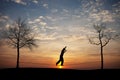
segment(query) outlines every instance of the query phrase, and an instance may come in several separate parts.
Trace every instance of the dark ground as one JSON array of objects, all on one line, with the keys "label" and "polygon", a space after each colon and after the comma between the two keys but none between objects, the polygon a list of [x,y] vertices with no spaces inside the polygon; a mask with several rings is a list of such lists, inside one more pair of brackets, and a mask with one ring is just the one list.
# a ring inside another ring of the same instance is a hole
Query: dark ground
[{"label": "dark ground", "polygon": [[81,70],[67,69],[63,69],[47,68],[21,68],[17,69],[13,68],[8,68],[10,69],[0,69],[0,80],[120,80],[120,69],[110,69],[98,70],[100,69],[96,70]]}]

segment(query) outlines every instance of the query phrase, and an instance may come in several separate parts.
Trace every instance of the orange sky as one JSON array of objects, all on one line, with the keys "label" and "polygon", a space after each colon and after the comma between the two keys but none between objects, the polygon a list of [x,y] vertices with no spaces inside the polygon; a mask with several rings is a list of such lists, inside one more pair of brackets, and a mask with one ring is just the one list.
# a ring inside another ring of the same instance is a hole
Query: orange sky
[{"label": "orange sky", "polygon": [[[100,59],[99,46],[91,45],[92,44],[87,44],[86,45],[87,41],[83,41],[80,43],[79,44],[75,42],[71,43],[70,43],[63,45],[60,43],[52,43],[52,40],[50,44],[45,43],[41,43],[44,45],[39,45],[39,47],[35,48],[31,51],[28,49],[21,49],[20,52],[20,67],[27,67],[44,68],[59,68],[55,64],[59,58],[60,52],[65,45],[67,45],[67,51],[64,56],[64,66],[61,68],[78,69],[99,69],[100,67]],[[118,57],[120,57],[118,48],[120,47],[119,45],[117,45],[117,42],[113,42],[115,43],[111,43],[106,46],[104,50],[104,68],[120,68],[120,62],[119,64],[120,58]],[[11,49],[13,48],[3,45],[5,46],[1,46],[0,55],[0,68],[8,68],[10,67],[15,68],[16,66],[16,49]],[[113,48],[111,47],[113,46],[114,46]],[[110,47],[112,48],[111,50]],[[110,46],[111,44],[112,46]],[[116,44],[117,46],[115,46]]]}]

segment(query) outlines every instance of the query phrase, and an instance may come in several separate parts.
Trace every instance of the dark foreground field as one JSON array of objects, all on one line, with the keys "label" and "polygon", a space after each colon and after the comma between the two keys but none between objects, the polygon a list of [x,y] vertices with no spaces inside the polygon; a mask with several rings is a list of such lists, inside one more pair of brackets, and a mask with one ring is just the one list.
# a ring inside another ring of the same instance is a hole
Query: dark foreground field
[{"label": "dark foreground field", "polygon": [[54,69],[50,68],[21,68],[19,69],[12,68],[8,69],[0,69],[0,80],[7,80],[5,79],[10,80],[120,80],[120,69],[112,69],[96,70],[82,70],[66,69],[58,69],[52,68]]}]

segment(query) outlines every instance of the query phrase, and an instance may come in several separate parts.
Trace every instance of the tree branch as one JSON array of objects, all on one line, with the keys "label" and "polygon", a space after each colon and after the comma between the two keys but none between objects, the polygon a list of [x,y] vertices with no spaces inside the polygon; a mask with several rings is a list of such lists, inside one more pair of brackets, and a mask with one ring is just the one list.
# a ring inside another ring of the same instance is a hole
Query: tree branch
[{"label": "tree branch", "polygon": [[10,38],[8,35],[8,40],[9,38],[12,42],[12,43],[16,44],[16,42],[12,39],[14,38]]},{"label": "tree branch", "polygon": [[95,43],[94,41],[89,38],[89,42],[92,44],[96,45],[100,45],[100,41],[99,43]]},{"label": "tree branch", "polygon": [[105,43],[101,46],[103,47],[107,45],[109,43],[110,39],[107,39],[106,41],[105,39]]}]

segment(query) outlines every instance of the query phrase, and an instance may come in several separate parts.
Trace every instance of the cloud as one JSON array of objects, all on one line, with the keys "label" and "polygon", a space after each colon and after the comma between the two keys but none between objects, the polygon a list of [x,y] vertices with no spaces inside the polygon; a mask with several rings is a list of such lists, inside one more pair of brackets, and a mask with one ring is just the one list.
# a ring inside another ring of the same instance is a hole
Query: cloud
[{"label": "cloud", "polygon": [[120,0],[119,2],[112,5],[113,9],[112,7],[114,17],[116,17],[114,18],[119,20],[120,18]]},{"label": "cloud", "polygon": [[11,0],[14,2],[18,4],[26,5],[28,4],[24,1],[22,0]]},{"label": "cloud", "polygon": [[114,7],[120,7],[120,0],[119,2],[112,5]]},{"label": "cloud", "polygon": [[57,30],[59,28],[56,26],[51,26],[53,27],[47,26],[45,27],[48,29],[53,30]]},{"label": "cloud", "polygon": [[[43,23],[43,22],[45,19],[45,17],[41,16],[38,17],[33,20],[29,20],[28,23],[30,24]],[[45,23],[45,22],[44,21],[44,23]]]},{"label": "cloud", "polygon": [[107,28],[105,31],[105,32],[116,33],[116,30],[114,30],[111,28]]},{"label": "cloud", "polygon": [[46,16],[46,20],[47,19],[51,21],[56,21],[57,19],[50,16]]},{"label": "cloud", "polygon": [[32,0],[33,3],[37,4],[38,2],[38,0]]},{"label": "cloud", "polygon": [[9,18],[9,17],[4,15],[0,15],[0,22],[4,22],[8,20]]},{"label": "cloud", "polygon": [[72,34],[74,35],[60,35],[56,37],[57,39],[62,40],[66,42],[74,42],[78,41],[85,40],[85,36],[83,36]]},{"label": "cloud", "polygon": [[51,34],[41,33],[40,32],[39,37],[36,37],[37,39],[45,41],[48,40],[46,41],[51,40],[62,40],[66,42],[73,42],[81,40],[79,41],[87,39],[84,37],[86,36],[74,35],[58,35],[58,33],[54,32]]},{"label": "cloud", "polygon": [[5,26],[5,27],[7,30],[10,26],[11,25],[7,23]]},{"label": "cloud", "polygon": [[55,32],[51,34],[49,34],[49,35],[45,33],[42,33],[38,36],[40,37],[36,37],[37,39],[45,41],[46,40],[56,40],[56,37],[55,37],[57,33]]},{"label": "cloud", "polygon": [[27,22],[30,24],[36,23],[34,22],[30,20]]},{"label": "cloud", "polygon": [[96,33],[95,32],[93,28],[92,30],[89,26],[91,25],[86,26],[86,25],[83,26],[79,24],[75,24],[77,25],[71,25],[70,28],[69,26],[67,30],[70,31],[68,32],[75,35],[84,36],[85,39],[87,35],[90,34],[92,35]]},{"label": "cloud", "polygon": [[42,16],[39,16],[40,19],[46,19]]},{"label": "cloud", "polygon": [[67,12],[65,13],[70,12],[66,9],[63,9],[63,12]]},{"label": "cloud", "polygon": [[55,19],[49,16],[44,16],[46,17],[42,16],[40,16],[32,20],[29,20],[28,23],[34,28],[36,29],[34,30],[39,30],[39,32],[43,31],[41,32],[46,32],[48,30],[50,32],[54,31],[52,30],[57,30],[58,28],[58,27],[51,24],[50,26],[49,24],[51,23],[46,23],[49,21],[55,21]]},{"label": "cloud", "polygon": [[42,22],[42,21],[38,23],[42,26],[46,26],[48,24],[46,22]]},{"label": "cloud", "polygon": [[[110,52],[108,53],[103,54],[106,56],[120,56],[120,54],[119,53],[115,53]],[[92,53],[90,54],[86,54],[89,56],[102,56],[98,53]]]},{"label": "cloud", "polygon": [[33,24],[39,23],[44,21],[42,20],[46,19],[42,16],[40,16],[38,17],[33,20],[29,20],[28,23]]},{"label": "cloud", "polygon": [[41,20],[38,18],[33,21],[37,22],[40,22]]},{"label": "cloud", "polygon": [[114,22],[114,20],[112,14],[107,10],[103,10],[97,13],[90,13],[89,17],[93,19],[97,22],[99,21],[104,22]]},{"label": "cloud", "polygon": [[[41,35],[38,37],[37,38],[44,41],[49,40],[62,40],[66,42],[72,42],[81,40],[85,40],[86,38],[85,34],[84,36],[83,34],[86,33],[86,32],[85,28],[83,27],[84,28],[80,27],[73,27],[70,29],[71,28],[67,28],[67,30],[75,34],[70,34],[68,35],[64,34],[64,31],[62,35],[61,33],[62,32],[58,30],[62,28],[63,27],[54,26],[56,25],[50,26],[46,23],[42,22],[38,23],[44,27],[40,27],[41,31],[42,30],[46,32],[42,32],[38,33]],[[82,34],[77,34],[75,32],[79,33],[77,32],[82,33],[84,33]],[[59,32],[56,33],[57,30]],[[51,31],[54,30],[55,32]],[[48,33],[49,30],[50,33]],[[90,31],[87,31],[87,33],[88,32]]]},{"label": "cloud", "polygon": [[29,20],[28,23],[32,26],[33,30],[34,28],[37,33],[41,31],[46,31],[45,25],[46,27],[47,25],[48,24],[44,21],[45,17],[41,16],[38,17],[32,20]]},{"label": "cloud", "polygon": [[48,24],[44,21],[43,20],[43,16],[41,16],[37,18],[33,21],[33,23],[37,23],[41,25],[42,26],[46,26]]},{"label": "cloud", "polygon": [[8,16],[0,14],[0,38],[3,38],[3,34],[1,33],[3,33],[3,29],[4,29],[9,26],[8,21],[9,20],[11,19],[8,17]]},{"label": "cloud", "polygon": [[86,54],[89,56],[95,56],[96,57],[101,55],[99,54],[94,54],[96,53],[92,54],[94,53],[90,54]]},{"label": "cloud", "polygon": [[43,7],[48,8],[48,4],[44,3],[46,4],[43,4]]},{"label": "cloud", "polygon": [[[115,16],[119,17],[118,16],[118,14],[117,16],[115,11],[119,11],[118,6],[120,3],[120,2],[116,3],[115,4],[111,6],[111,4],[108,4],[108,1],[106,0],[107,1],[95,0],[82,0],[81,3],[82,3],[81,7],[81,11],[77,10],[76,11],[77,13],[81,13],[81,15],[86,16],[87,16],[87,20],[91,22],[106,22],[106,23],[110,22],[114,22],[115,20]],[[106,8],[106,4],[107,2],[108,6],[107,4],[108,7],[112,7],[112,6],[115,7],[112,11],[111,10]],[[113,13],[114,11],[114,15]],[[117,9],[116,7],[117,6]]]},{"label": "cloud", "polygon": [[51,12],[54,13],[58,12],[58,9],[52,9]]},{"label": "cloud", "polygon": [[98,2],[91,0],[84,0],[80,2],[82,3],[81,6],[81,11],[84,13],[89,13],[90,12],[91,14],[92,10],[97,9],[97,11],[100,7],[100,2],[98,5]]},{"label": "cloud", "polygon": [[72,15],[73,18],[81,18],[81,15]]}]

